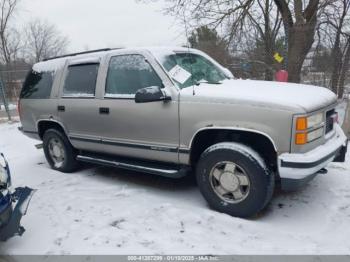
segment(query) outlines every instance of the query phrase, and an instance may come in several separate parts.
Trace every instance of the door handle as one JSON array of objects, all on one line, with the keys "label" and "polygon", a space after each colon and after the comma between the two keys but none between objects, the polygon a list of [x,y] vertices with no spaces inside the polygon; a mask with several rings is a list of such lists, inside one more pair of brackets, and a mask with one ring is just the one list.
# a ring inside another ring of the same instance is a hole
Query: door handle
[{"label": "door handle", "polygon": [[63,112],[65,111],[65,106],[60,105],[57,107],[58,111]]},{"label": "door handle", "polygon": [[102,107],[100,108],[99,109],[99,113],[102,114],[109,114],[110,110],[109,108]]}]

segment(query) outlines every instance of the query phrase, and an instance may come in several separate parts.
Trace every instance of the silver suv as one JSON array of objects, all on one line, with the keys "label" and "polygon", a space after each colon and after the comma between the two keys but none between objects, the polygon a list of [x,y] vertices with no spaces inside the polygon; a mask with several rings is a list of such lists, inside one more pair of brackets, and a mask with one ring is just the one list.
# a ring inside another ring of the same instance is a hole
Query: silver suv
[{"label": "silver suv", "polygon": [[23,132],[30,137],[42,140],[46,158],[52,168],[64,172],[74,172],[81,161],[140,171],[174,178],[178,178],[195,171],[200,190],[212,208],[238,217],[249,217],[261,211],[270,201],[277,181],[285,191],[294,189],[304,184],[321,172],[325,173],[327,164],[333,161],[345,161],[347,139],[337,123],[336,96],[326,88],[285,83],[255,81],[234,79],[231,73],[205,54],[197,50],[182,48],[139,48],[135,49],[106,49],[54,58],[34,65],[24,84],[19,105]]}]

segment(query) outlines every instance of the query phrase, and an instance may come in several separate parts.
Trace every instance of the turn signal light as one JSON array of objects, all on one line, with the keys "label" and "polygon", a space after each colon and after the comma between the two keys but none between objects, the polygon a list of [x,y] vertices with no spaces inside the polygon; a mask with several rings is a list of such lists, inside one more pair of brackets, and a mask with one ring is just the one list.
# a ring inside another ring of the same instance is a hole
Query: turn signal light
[{"label": "turn signal light", "polygon": [[302,130],[306,130],[307,128],[307,118],[305,117],[299,117],[298,119],[297,117],[296,126],[296,130],[300,131]]},{"label": "turn signal light", "polygon": [[296,145],[305,145],[307,142],[307,133],[298,133],[297,132],[295,141]]}]

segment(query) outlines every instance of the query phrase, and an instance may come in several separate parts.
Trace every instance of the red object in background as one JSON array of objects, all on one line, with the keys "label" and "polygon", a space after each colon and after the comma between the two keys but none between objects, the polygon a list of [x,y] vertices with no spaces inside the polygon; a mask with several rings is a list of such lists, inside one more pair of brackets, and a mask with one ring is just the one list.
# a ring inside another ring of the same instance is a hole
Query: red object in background
[{"label": "red object in background", "polygon": [[275,76],[275,80],[279,82],[288,82],[288,72],[285,70],[280,70],[276,72]]}]

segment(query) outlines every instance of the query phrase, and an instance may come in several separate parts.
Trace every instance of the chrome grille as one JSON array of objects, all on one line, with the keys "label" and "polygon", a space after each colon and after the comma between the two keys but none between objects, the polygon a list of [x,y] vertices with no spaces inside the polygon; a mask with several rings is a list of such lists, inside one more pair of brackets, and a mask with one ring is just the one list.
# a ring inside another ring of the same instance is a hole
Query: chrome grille
[{"label": "chrome grille", "polygon": [[335,109],[331,110],[326,113],[326,134],[330,133],[333,130],[334,126],[334,119]]}]

